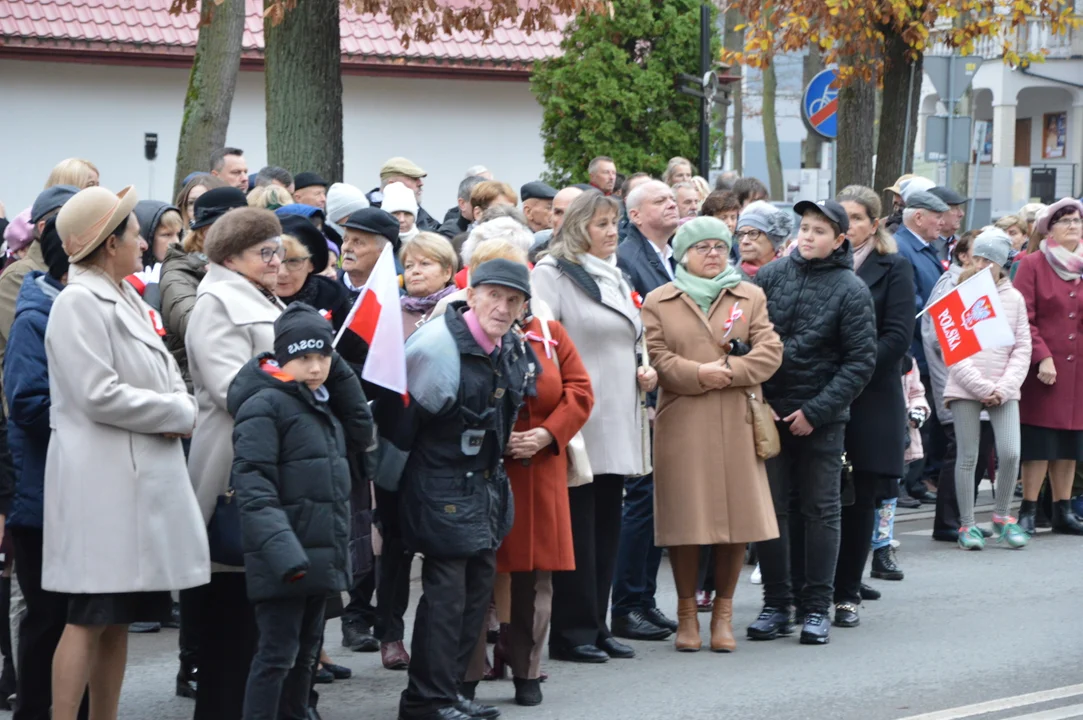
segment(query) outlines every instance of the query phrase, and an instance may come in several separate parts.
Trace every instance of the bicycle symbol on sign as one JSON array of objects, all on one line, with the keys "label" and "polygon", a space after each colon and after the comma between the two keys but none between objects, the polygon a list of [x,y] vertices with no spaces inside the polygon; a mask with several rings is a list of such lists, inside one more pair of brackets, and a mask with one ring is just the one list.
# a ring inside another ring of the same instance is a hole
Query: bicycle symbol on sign
[{"label": "bicycle symbol on sign", "polygon": [[829,86],[824,89],[823,95],[820,98],[813,100],[809,103],[809,115],[815,115],[825,108],[837,99],[838,95],[838,89]]}]

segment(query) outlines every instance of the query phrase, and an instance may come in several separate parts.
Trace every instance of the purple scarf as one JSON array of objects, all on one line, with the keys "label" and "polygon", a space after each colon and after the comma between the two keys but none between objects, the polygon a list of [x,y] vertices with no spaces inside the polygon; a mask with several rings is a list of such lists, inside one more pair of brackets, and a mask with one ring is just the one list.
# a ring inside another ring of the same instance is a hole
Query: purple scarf
[{"label": "purple scarf", "polygon": [[407,296],[402,296],[400,299],[402,311],[426,315],[431,312],[440,300],[459,289],[453,284],[452,284],[428,296],[419,298]]}]

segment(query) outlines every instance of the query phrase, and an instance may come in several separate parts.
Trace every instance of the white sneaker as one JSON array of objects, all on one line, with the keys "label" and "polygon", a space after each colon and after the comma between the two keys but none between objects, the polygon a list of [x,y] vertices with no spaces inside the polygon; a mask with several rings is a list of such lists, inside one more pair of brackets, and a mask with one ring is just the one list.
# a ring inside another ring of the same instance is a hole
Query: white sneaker
[{"label": "white sneaker", "polygon": [[762,576],[760,566],[761,565],[757,564],[754,569],[750,577],[750,582],[755,585],[759,585],[762,584]]}]

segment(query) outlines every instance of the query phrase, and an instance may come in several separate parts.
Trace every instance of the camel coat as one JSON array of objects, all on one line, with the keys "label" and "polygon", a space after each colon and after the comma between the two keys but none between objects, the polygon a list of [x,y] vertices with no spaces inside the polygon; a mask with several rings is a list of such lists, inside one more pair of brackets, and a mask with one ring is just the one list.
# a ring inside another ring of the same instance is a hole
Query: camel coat
[{"label": "camel coat", "polygon": [[[764,462],[756,456],[746,390],[762,397],[760,384],[770,378],[782,363],[783,344],[769,319],[764,292],[751,283],[744,282],[721,293],[707,315],[671,282],[648,294],[642,313],[649,355],[659,376],[660,392],[654,434],[654,463],[655,542],[658,547],[756,542],[777,538],[779,534]],[[753,348],[748,355],[728,359],[733,372],[733,383],[723,390],[706,390],[698,380],[698,366],[723,357],[722,344],[739,338]],[[725,326],[735,306],[741,314],[727,334]]]},{"label": "camel coat", "polygon": [[55,592],[90,594],[177,590],[203,585],[210,580],[207,536],[187,474],[181,441],[163,434],[189,434],[196,424],[196,401],[187,391],[180,369],[156,330],[162,322],[126,282],[119,286],[100,272],[72,265],[68,285],[53,304],[45,337],[50,384],[52,433],[48,448],[44,484],[42,588]]}]

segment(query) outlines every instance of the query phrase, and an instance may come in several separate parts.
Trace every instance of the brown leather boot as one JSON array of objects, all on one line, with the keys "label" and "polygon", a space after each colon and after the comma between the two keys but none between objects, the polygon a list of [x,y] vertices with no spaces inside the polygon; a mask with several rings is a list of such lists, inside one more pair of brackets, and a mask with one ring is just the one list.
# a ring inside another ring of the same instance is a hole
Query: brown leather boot
[{"label": "brown leather boot", "polygon": [[700,634],[700,627],[698,619],[698,609],[695,596],[688,598],[679,598],[677,615],[678,623],[675,645],[678,652],[695,652],[700,650],[702,646],[702,640]]},{"label": "brown leather boot", "polygon": [[733,600],[716,597],[714,603],[711,621],[711,650],[715,652],[733,652],[736,648],[736,643],[732,628],[732,618]]}]

